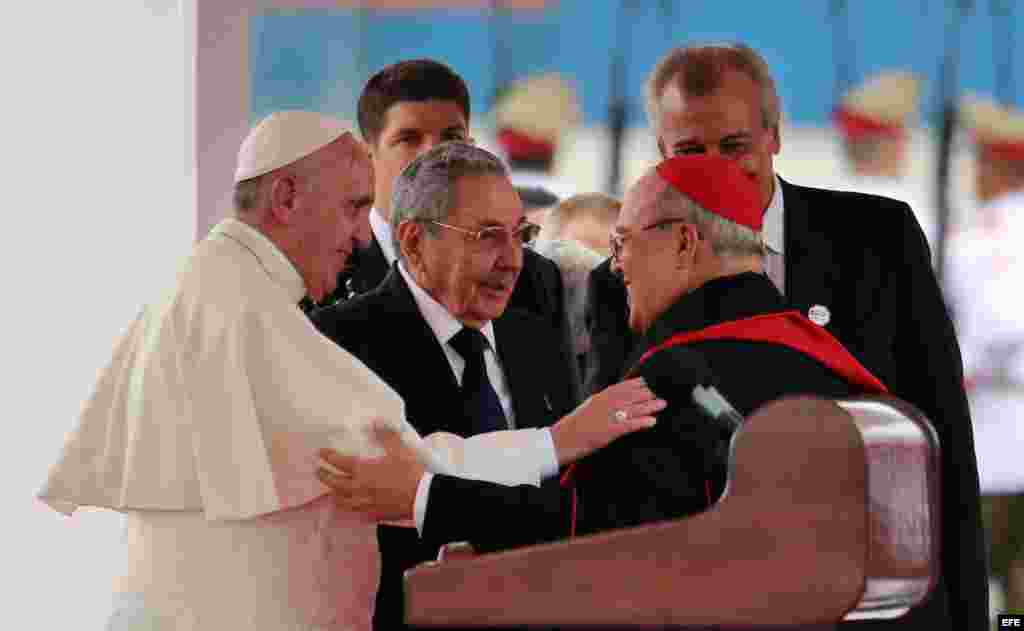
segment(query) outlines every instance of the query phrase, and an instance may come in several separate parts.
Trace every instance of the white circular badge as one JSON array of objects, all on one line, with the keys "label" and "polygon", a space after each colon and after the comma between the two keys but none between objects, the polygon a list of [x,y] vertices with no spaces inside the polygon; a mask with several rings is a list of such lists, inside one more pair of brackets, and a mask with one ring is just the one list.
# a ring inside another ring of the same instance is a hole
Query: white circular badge
[{"label": "white circular badge", "polygon": [[808,312],[808,318],[817,325],[824,327],[830,320],[830,313],[827,307],[820,305],[813,305]]}]

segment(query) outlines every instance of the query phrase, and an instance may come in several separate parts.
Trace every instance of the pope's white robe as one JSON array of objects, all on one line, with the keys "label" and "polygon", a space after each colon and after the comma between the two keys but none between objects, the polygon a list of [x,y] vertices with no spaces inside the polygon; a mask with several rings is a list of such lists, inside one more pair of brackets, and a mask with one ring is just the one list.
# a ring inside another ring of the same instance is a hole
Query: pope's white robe
[{"label": "pope's white robe", "polygon": [[550,458],[534,429],[495,433],[463,440],[451,435],[434,435],[423,441],[405,420],[403,400],[364,365],[318,332],[296,305],[305,292],[303,280],[288,259],[261,233],[238,220],[228,219],[217,225],[187,260],[173,289],[143,311],[119,343],[39,496],[55,509],[70,515],[79,505],[113,509],[127,513],[128,566],[115,585],[121,605],[111,620],[111,629],[246,630],[369,629],[379,570],[374,524],[358,516],[338,512],[314,474],[319,447],[332,447],[346,454],[380,454],[366,429],[378,422],[401,428],[405,440],[416,447],[429,470],[510,484],[538,484]]}]

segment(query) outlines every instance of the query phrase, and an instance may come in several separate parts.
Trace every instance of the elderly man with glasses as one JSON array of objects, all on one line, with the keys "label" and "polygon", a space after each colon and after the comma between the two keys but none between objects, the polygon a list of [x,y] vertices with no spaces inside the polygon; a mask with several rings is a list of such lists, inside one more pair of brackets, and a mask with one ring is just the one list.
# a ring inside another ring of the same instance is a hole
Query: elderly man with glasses
[{"label": "elderly man with glasses", "polygon": [[[522,204],[499,158],[462,141],[439,144],[415,159],[395,178],[390,202],[393,245],[398,259],[381,285],[374,290],[315,313],[312,320],[322,332],[364,362],[403,397],[407,420],[421,432],[449,432],[467,437],[504,429],[548,427],[575,407],[569,355],[556,330],[538,315],[506,307],[523,265],[523,245],[535,236],[539,227],[526,221]],[[460,483],[455,477],[426,475],[418,465],[405,479],[409,484],[397,497],[402,510],[396,515],[373,515],[397,520],[415,516],[416,529],[385,524],[377,531],[383,559],[374,628],[391,630],[403,627],[402,574],[414,565],[435,558],[442,543],[421,530],[427,495],[449,522],[436,530],[453,534],[474,518],[471,506],[448,502],[450,486]],[[553,539],[563,534],[555,448],[564,440],[557,429],[537,434],[551,443],[548,477],[540,486],[552,489],[550,511],[554,518],[501,524],[500,529],[519,531],[531,540]],[[644,392],[642,384],[616,386]],[[640,409],[643,417],[661,408]]]}]

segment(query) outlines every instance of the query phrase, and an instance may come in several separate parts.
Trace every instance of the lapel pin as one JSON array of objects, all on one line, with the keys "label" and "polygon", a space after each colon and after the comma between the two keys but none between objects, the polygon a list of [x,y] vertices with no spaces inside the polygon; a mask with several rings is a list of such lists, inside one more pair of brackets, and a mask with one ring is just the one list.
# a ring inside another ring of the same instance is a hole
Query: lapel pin
[{"label": "lapel pin", "polygon": [[808,318],[814,323],[823,327],[829,323],[830,319],[830,312],[828,308],[822,305],[813,305],[808,312]]},{"label": "lapel pin", "polygon": [[547,394],[545,394],[544,397],[544,401],[548,412],[553,412],[553,407]]}]

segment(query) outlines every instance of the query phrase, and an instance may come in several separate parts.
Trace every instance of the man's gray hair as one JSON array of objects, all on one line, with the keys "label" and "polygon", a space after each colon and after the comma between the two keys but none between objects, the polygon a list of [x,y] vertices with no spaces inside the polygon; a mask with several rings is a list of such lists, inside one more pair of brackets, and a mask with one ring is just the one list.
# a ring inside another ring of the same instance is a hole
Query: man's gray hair
[{"label": "man's gray hair", "polygon": [[669,83],[675,82],[683,95],[697,97],[708,95],[717,89],[726,70],[734,70],[747,75],[761,90],[761,111],[762,123],[767,130],[778,126],[780,121],[780,101],[768,66],[764,59],[750,47],[740,43],[720,43],[693,45],[674,49],[658,62],[648,78],[646,86],[646,106],[650,124],[657,129],[661,120],[660,101]]},{"label": "man's gray hair", "polygon": [[461,142],[446,142],[435,147],[415,159],[396,177],[393,188],[391,226],[395,252],[401,257],[398,228],[402,222],[410,220],[424,222],[427,233],[435,237],[440,229],[431,221],[446,222],[455,199],[455,184],[460,178],[491,175],[508,177],[507,169],[497,156],[473,145]]},{"label": "man's gray hair", "polygon": [[[303,191],[310,192],[315,191],[320,184],[315,170],[307,166],[303,167],[304,161],[310,156],[306,156],[294,162],[271,171],[236,183],[233,190],[233,205],[236,216],[243,216],[267,208],[270,203],[270,189],[275,178],[285,174],[297,174],[302,177],[299,186]],[[357,149],[353,149],[351,154],[355,157]]]},{"label": "man's gray hair", "polygon": [[737,256],[741,257],[755,255],[763,257],[766,251],[761,233],[725,218],[706,209],[683,193],[668,185],[655,200],[654,204],[657,221],[669,219],[680,219],[697,226],[700,231],[711,243],[714,254],[721,257]]}]

